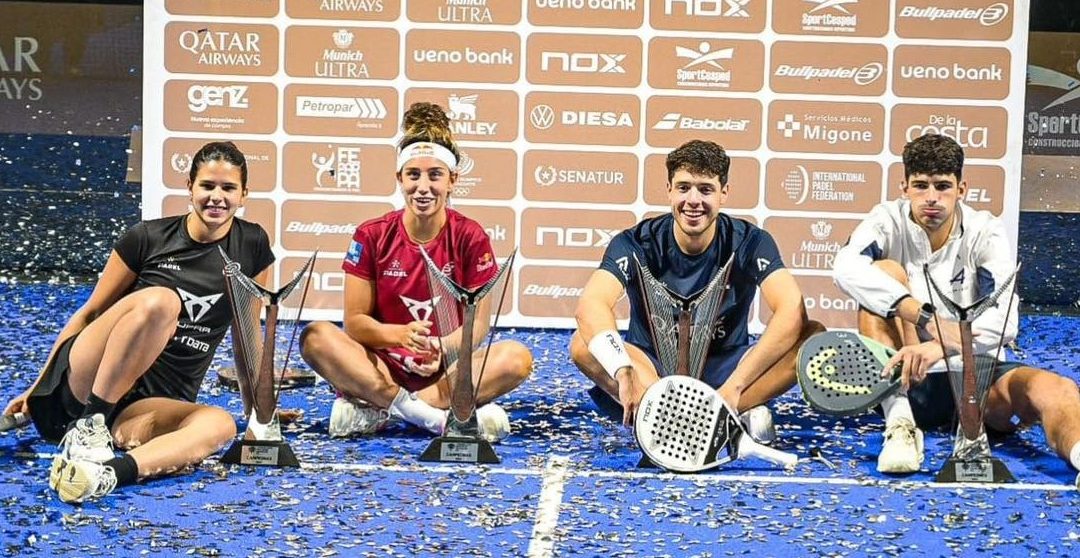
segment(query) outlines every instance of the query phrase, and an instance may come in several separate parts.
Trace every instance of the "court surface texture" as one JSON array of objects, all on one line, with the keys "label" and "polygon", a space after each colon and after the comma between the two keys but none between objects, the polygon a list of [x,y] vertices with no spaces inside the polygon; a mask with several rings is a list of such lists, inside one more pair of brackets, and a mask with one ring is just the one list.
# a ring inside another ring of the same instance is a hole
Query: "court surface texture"
[{"label": "court surface texture", "polygon": [[[300,470],[221,465],[215,456],[187,474],[124,487],[101,500],[77,506],[64,504],[47,488],[47,472],[55,446],[40,441],[32,427],[0,436],[0,548],[5,555],[84,556],[657,556],[684,557],[763,556],[1080,556],[1080,496],[1073,484],[1076,473],[1048,450],[1040,427],[992,441],[992,448],[1018,479],[1016,485],[936,485],[932,479],[951,451],[951,432],[929,431],[923,471],[900,478],[876,473],[875,462],[881,441],[881,421],[873,414],[840,420],[813,413],[794,389],[772,405],[780,436],[777,447],[807,458],[816,447],[828,462],[806,459],[790,472],[748,459],[706,474],[674,475],[635,467],[639,454],[630,431],[602,417],[585,393],[586,383],[566,357],[568,330],[502,329],[498,336],[520,340],[535,352],[535,375],[501,402],[511,416],[514,433],[495,448],[503,463],[490,466],[421,463],[417,459],[431,436],[398,422],[376,437],[330,440],[326,430],[333,394],[325,383],[284,392],[281,407],[303,410],[303,418],[288,427],[286,437],[304,464]],[[91,292],[86,285],[8,283],[0,284],[0,393],[4,402],[29,385],[63,321]],[[1020,344],[1027,362],[1077,378],[1080,365],[1080,317],[1023,316]],[[214,368],[227,363],[227,342],[206,378],[199,401],[225,407],[241,422],[239,395],[218,385]]]}]

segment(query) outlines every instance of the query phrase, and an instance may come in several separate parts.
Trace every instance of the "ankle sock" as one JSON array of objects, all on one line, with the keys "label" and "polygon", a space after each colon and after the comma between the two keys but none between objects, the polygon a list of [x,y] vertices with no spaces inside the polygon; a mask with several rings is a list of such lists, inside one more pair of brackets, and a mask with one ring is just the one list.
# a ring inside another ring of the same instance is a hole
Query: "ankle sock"
[{"label": "ankle sock", "polygon": [[117,481],[117,486],[122,486],[134,484],[137,480],[138,476],[138,467],[136,462],[130,454],[125,453],[103,463],[104,466],[112,467],[116,475]]}]

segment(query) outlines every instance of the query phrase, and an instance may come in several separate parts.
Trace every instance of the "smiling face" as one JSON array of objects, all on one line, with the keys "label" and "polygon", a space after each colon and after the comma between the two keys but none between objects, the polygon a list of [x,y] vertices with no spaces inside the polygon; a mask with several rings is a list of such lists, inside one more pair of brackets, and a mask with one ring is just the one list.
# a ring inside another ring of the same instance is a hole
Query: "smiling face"
[{"label": "smiling face", "polygon": [[911,218],[930,235],[940,231],[947,232],[951,230],[952,224],[959,201],[966,191],[966,183],[958,180],[954,174],[934,174],[916,173],[907,177],[903,190],[911,203]]},{"label": "smiling face", "polygon": [[674,173],[668,187],[668,196],[677,227],[676,235],[682,240],[704,239],[710,240],[720,208],[726,200],[727,186],[720,183],[719,177],[694,174],[681,168]]},{"label": "smiling face", "polygon": [[424,156],[408,160],[398,174],[405,200],[405,208],[417,217],[426,218],[438,215],[445,212],[451,190],[458,174],[450,170],[445,163],[434,157]]},{"label": "smiling face", "polygon": [[243,205],[247,195],[247,189],[243,186],[240,168],[227,161],[219,159],[206,161],[199,166],[193,182],[189,182],[188,186],[191,197],[192,211],[201,225],[198,232],[212,233],[228,225],[238,209]]}]

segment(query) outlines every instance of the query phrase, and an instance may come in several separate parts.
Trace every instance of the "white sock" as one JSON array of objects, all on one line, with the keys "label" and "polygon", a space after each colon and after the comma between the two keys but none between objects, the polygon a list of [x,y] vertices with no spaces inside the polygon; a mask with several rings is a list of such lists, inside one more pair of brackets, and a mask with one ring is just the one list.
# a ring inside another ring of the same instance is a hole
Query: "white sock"
[{"label": "white sock", "polygon": [[1075,469],[1080,470],[1080,442],[1076,442],[1072,448],[1069,455],[1069,462]]},{"label": "white sock", "polygon": [[886,397],[881,403],[882,408],[885,416],[885,423],[887,427],[900,419],[906,419],[914,425],[915,423],[910,403],[906,395],[897,393]]},{"label": "white sock", "polygon": [[446,418],[446,411],[437,409],[414,395],[408,392],[403,388],[399,388],[399,392],[388,409],[392,415],[399,417],[408,422],[437,434],[441,434]]}]

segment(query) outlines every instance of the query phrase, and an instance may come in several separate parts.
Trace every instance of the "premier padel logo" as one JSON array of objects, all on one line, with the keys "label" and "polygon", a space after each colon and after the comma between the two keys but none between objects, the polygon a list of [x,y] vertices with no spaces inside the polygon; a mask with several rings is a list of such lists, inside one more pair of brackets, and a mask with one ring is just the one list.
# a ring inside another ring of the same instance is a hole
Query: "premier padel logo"
[{"label": "premier padel logo", "polygon": [[201,297],[178,287],[177,286],[176,290],[180,297],[190,322],[195,323],[199,322],[211,309],[216,302],[222,297],[222,293],[218,293]]}]

